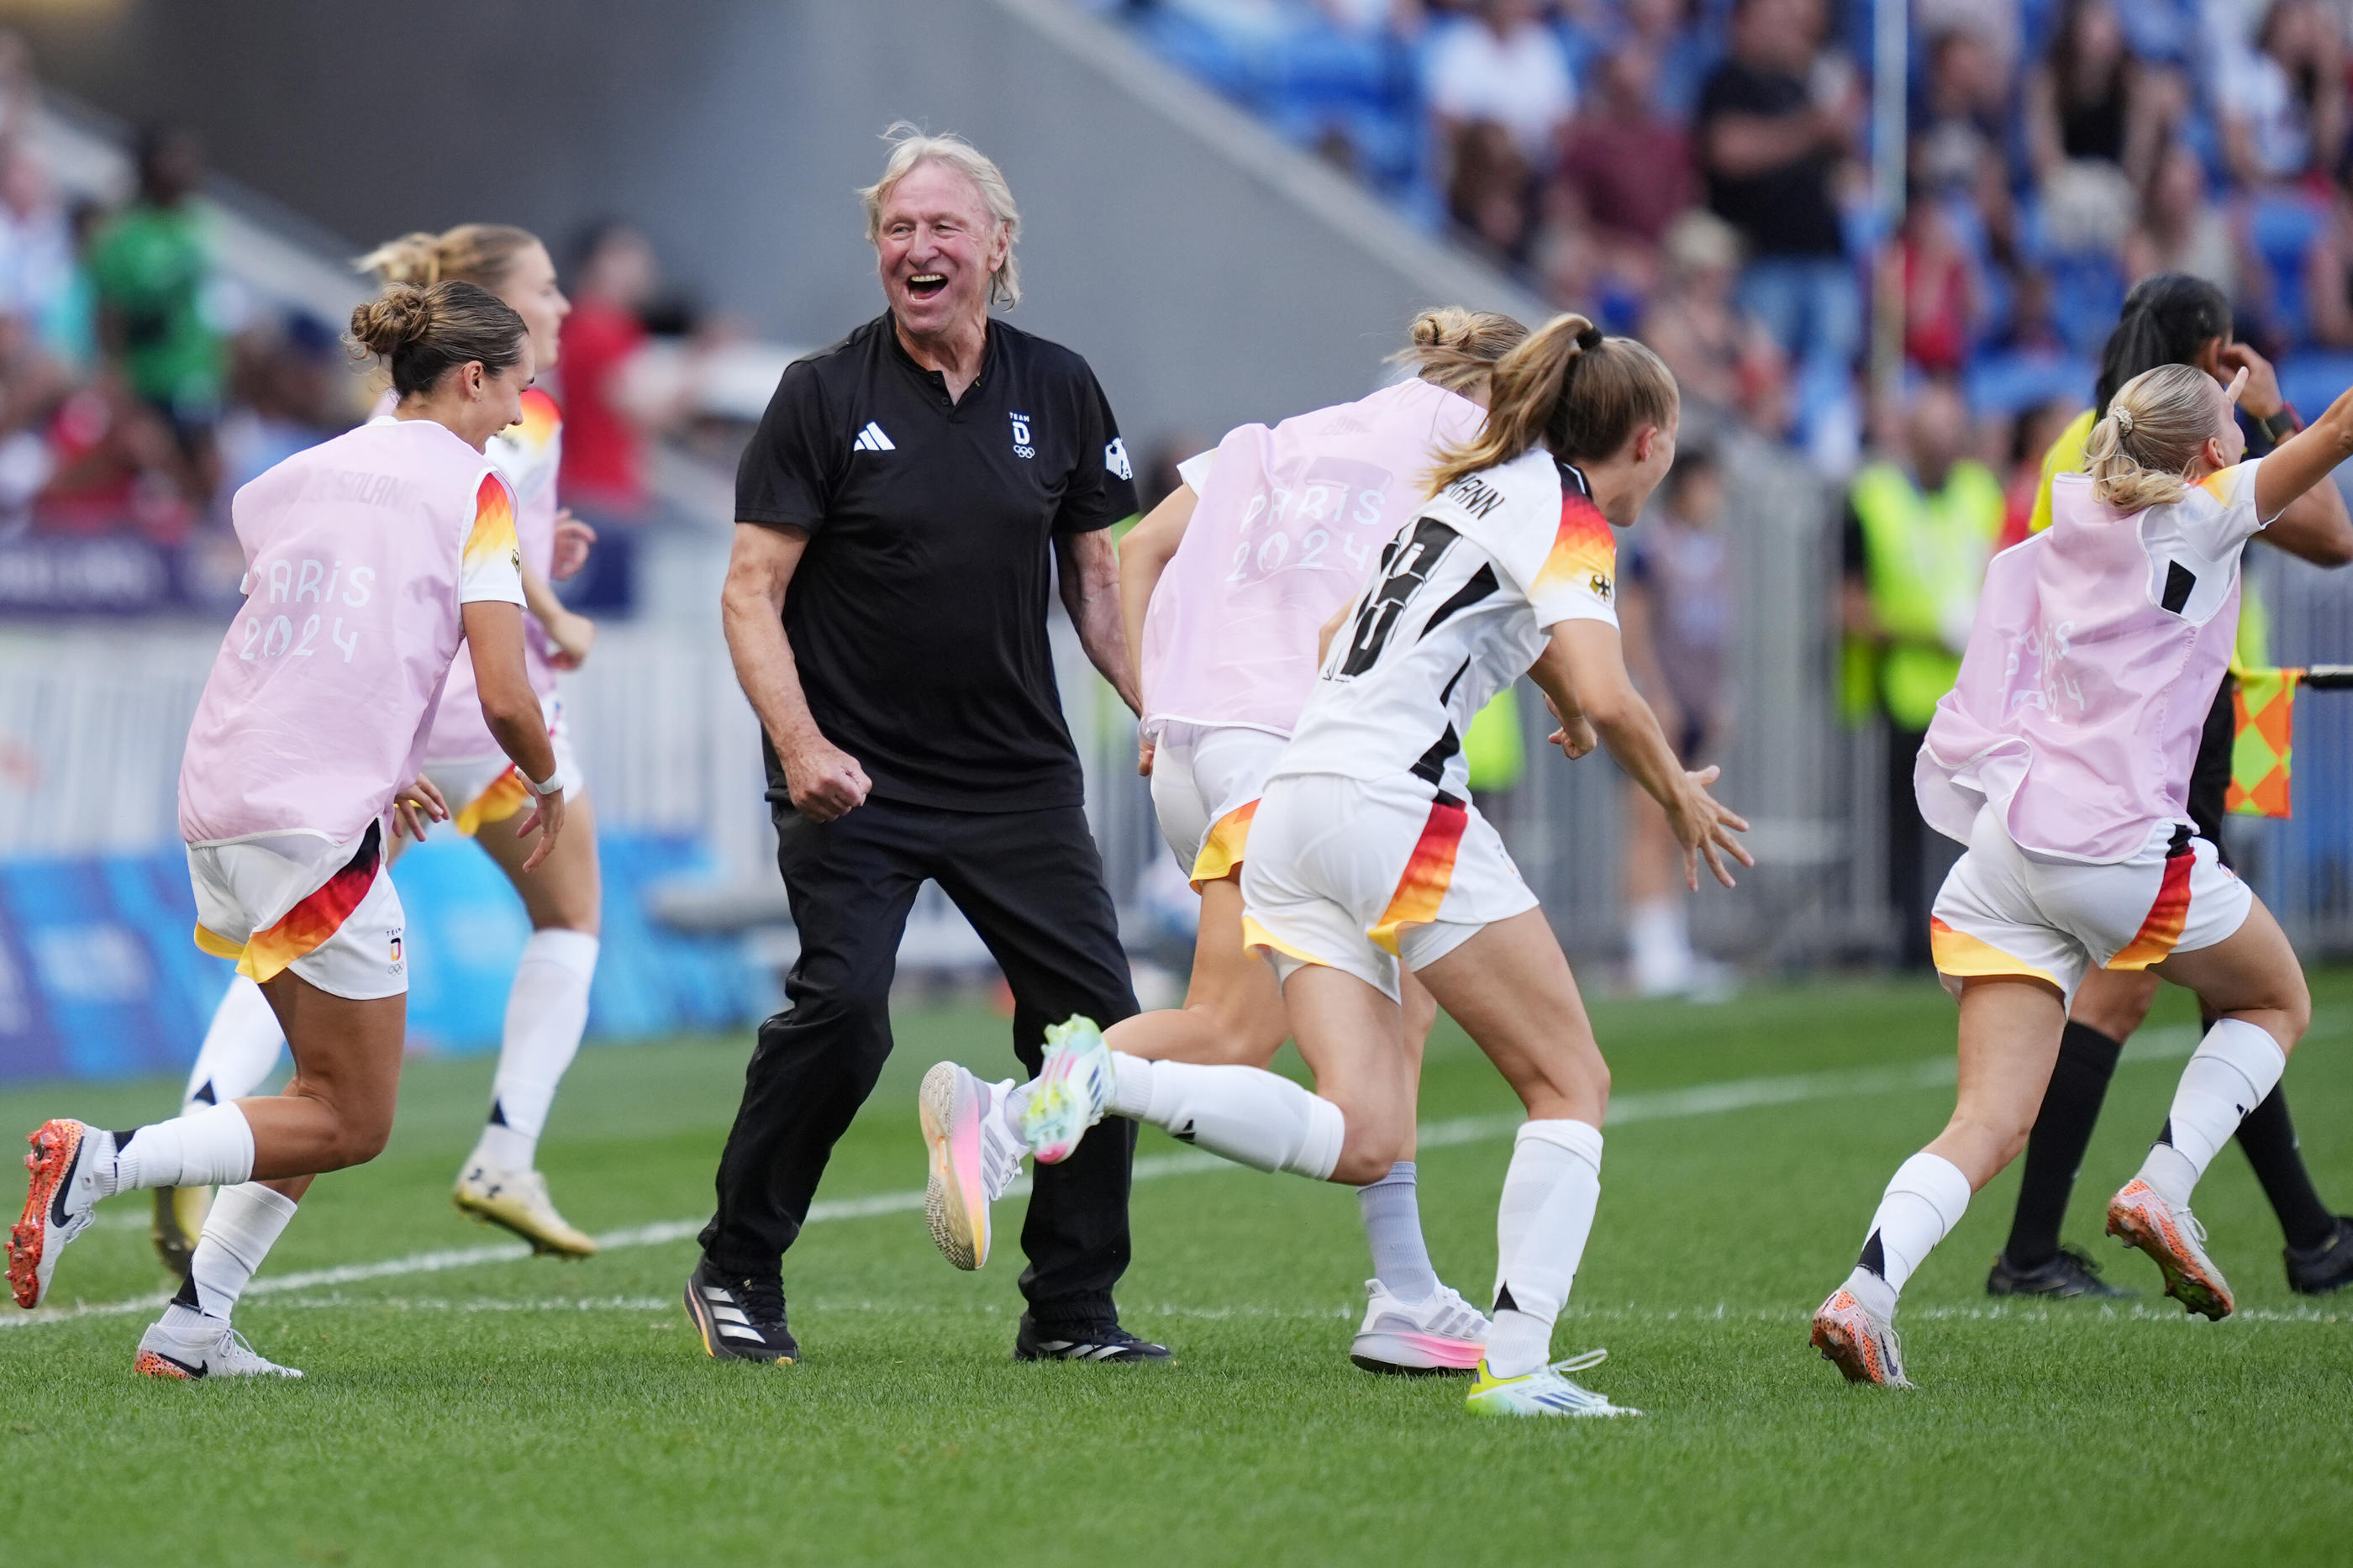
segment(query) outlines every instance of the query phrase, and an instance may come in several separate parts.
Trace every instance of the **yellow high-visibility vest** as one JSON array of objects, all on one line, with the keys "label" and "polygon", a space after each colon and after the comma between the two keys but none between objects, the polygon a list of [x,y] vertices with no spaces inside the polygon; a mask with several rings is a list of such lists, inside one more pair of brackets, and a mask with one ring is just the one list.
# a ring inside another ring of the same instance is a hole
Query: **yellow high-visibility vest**
[{"label": "yellow high-visibility vest", "polygon": [[1926,730],[1937,702],[1957,679],[1961,658],[1947,639],[1971,620],[1989,562],[2004,521],[2005,500],[1998,480],[1981,464],[1966,459],[1953,464],[1940,490],[1926,495],[1905,470],[1889,463],[1872,464],[1858,474],[1849,493],[1863,535],[1866,581],[1874,614],[1888,638],[1883,645],[1849,638],[1845,649],[1843,708],[1852,722],[1880,707],[1901,728]]}]

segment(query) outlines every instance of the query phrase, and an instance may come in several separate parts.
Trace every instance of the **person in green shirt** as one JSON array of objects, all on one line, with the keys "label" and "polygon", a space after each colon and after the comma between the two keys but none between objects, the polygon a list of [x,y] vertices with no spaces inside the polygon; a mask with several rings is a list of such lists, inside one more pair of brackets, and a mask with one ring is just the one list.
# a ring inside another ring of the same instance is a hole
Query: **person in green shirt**
[{"label": "person in green shirt", "polygon": [[200,150],[186,132],[164,127],[142,133],[137,152],[138,195],[97,235],[88,264],[97,294],[101,337],[110,357],[133,392],[169,422],[189,471],[185,479],[192,499],[208,499],[218,474],[213,437],[224,389],[227,357],[222,336],[206,318],[204,294],[213,269],[210,214],[195,195],[203,173]]}]

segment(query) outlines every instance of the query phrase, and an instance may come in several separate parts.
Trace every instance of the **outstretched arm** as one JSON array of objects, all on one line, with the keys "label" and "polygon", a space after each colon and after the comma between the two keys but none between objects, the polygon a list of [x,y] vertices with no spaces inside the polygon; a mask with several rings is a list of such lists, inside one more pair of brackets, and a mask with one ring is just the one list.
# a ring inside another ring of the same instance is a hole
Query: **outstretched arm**
[{"label": "outstretched arm", "polygon": [[2339,395],[2318,419],[2288,438],[2262,461],[2256,471],[2256,507],[2260,517],[2278,518],[2353,454],[2353,388]]},{"label": "outstretched arm", "polygon": [[1126,629],[1122,617],[1120,564],[1108,530],[1097,529],[1056,537],[1060,596],[1092,662],[1132,710],[1141,713],[1140,693]]}]

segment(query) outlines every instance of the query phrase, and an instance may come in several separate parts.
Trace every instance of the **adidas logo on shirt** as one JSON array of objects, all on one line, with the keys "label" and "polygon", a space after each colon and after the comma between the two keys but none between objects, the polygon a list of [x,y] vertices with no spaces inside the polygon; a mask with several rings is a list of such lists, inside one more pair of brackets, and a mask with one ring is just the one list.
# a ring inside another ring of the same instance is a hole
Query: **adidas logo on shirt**
[{"label": "adidas logo on shirt", "polygon": [[895,446],[877,423],[870,421],[858,435],[853,444],[854,450],[860,450],[879,452],[895,450]]}]

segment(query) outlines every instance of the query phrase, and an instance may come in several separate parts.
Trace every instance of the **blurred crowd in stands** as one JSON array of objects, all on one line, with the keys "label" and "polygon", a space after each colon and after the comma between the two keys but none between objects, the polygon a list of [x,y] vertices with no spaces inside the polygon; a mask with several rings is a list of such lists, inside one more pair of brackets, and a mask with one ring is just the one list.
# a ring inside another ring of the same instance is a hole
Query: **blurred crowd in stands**
[{"label": "blurred crowd in stands", "polygon": [[1951,379],[1966,395],[1981,456],[2004,468],[2024,425],[2047,429],[2052,406],[2086,401],[2097,349],[2133,280],[2168,268],[2211,278],[2236,301],[2240,334],[2274,358],[2295,354],[2316,386],[2353,380],[2327,353],[2353,350],[2353,202],[2347,186],[2348,0],[1910,0],[1906,201],[1894,235],[1873,208],[1869,171],[1873,0],[1099,0],[1152,47],[1435,226],[1486,251],[1556,305],[1584,310],[1660,348],[1694,397],[1807,451],[1827,473],[1848,473],[1874,431],[1901,445],[1896,412],[1869,408],[1862,377],[1873,289],[1900,294],[1909,379]]}]

